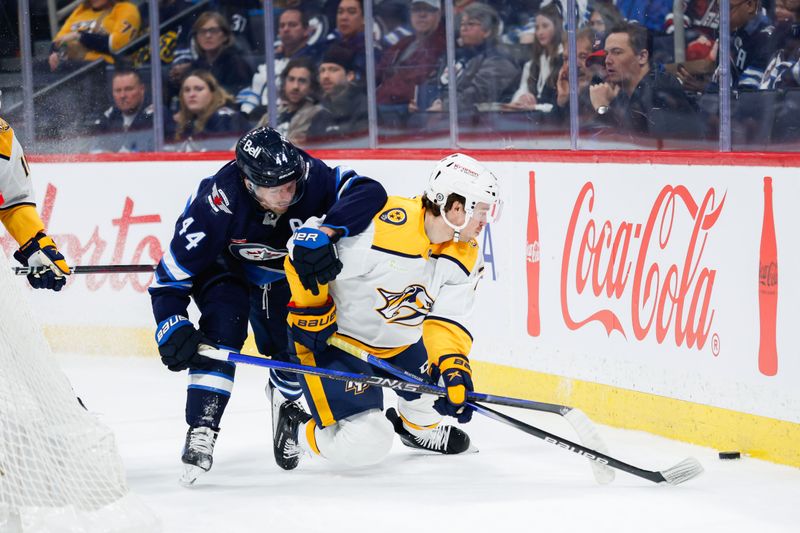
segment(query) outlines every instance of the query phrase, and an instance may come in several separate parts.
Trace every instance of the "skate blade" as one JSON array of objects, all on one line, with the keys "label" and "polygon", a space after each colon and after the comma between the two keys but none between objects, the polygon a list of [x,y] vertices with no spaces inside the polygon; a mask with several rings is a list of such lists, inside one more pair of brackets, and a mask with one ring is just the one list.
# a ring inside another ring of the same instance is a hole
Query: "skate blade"
[{"label": "skate blade", "polygon": [[194,465],[184,464],[184,470],[182,474],[179,478],[179,482],[182,486],[187,487],[191,487],[201,475],[203,475],[206,471],[199,467]]}]

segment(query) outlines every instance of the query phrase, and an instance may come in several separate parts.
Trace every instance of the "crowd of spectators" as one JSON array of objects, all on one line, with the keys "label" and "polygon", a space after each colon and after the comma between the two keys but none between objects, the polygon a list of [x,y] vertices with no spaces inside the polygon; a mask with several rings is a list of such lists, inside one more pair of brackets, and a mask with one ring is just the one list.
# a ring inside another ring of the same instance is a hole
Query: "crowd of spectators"
[{"label": "crowd of spectators", "polygon": [[[367,80],[364,0],[284,0],[273,3],[276,16],[275,87],[269,87],[263,49],[263,21],[247,17],[264,5],[258,0],[211,2],[212,7],[162,31],[159,54],[165,75],[165,141],[187,145],[207,137],[235,135],[271,120],[266,114],[270,92],[277,94],[277,124],[280,131],[297,144],[363,137],[368,129],[367,84],[375,83],[378,126],[386,131],[418,131],[426,118],[449,112],[450,78],[442,0],[377,0],[373,1],[375,80]],[[672,0],[580,0],[577,33],[578,110],[581,127],[592,136],[610,135],[634,138],[675,136],[716,139],[715,107],[719,90],[719,1],[687,0],[682,21],[672,19]],[[482,113],[520,113],[547,117],[568,129],[570,91],[568,45],[565,16],[566,0],[455,0],[455,90],[459,119]],[[74,10],[54,39],[46,66],[53,71],[65,71],[99,58],[116,68],[107,86],[113,105],[90,116],[91,133],[103,134],[137,131],[152,127],[152,104],[141,74],[149,69],[147,46],[122,57],[116,53],[150,25],[145,1],[85,0]],[[800,0],[731,0],[730,75],[736,105],[740,94],[780,91],[788,105],[798,100],[791,91],[800,87]],[[192,0],[163,0],[159,2],[161,22],[194,5]],[[768,118],[789,124],[774,136],[783,140],[800,129],[779,105]],[[683,24],[685,61],[674,62],[674,24]],[[146,145],[120,141],[117,150],[146,149]]]}]

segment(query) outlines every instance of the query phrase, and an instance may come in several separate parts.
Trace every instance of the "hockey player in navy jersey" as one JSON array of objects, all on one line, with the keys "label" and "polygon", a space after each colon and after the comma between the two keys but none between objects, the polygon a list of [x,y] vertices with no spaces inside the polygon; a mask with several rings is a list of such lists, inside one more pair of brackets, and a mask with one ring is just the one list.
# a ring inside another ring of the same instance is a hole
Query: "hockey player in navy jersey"
[{"label": "hockey player in navy jersey", "polygon": [[[325,217],[320,229],[329,246],[313,248],[295,247],[297,267],[303,286],[318,293],[318,285],[334,279],[342,267],[332,243],[340,237],[361,233],[386,201],[386,192],[379,183],[343,167],[332,168],[294,146],[270,127],[250,131],[237,142],[235,160],[226,164],[213,176],[201,181],[176,223],[174,235],[157,268],[155,278],[149,290],[157,326],[156,339],[163,363],[172,371],[190,370],[185,414],[188,428],[182,459],[184,471],[181,481],[189,485],[212,466],[212,456],[222,417],[234,383],[235,364],[208,359],[198,354],[199,343],[239,351],[245,342],[249,318],[260,354],[286,359],[287,335],[287,306],[290,294],[283,267],[290,235],[309,217]],[[298,399],[302,392],[294,375],[272,372],[267,388],[275,408]],[[187,307],[192,299],[201,313],[197,327],[188,319]]]},{"label": "hockey player in navy jersey", "polygon": [[354,467],[377,463],[389,452],[395,432],[408,447],[448,454],[463,453],[471,448],[468,435],[458,427],[441,424],[443,415],[455,416],[462,424],[469,421],[473,411],[465,404],[467,392],[473,389],[468,357],[472,346],[470,323],[476,287],[483,273],[483,258],[476,239],[483,227],[498,217],[501,205],[499,185],[494,175],[474,159],[460,153],[442,159],[433,170],[424,196],[415,198],[390,197],[364,233],[340,239],[337,248],[344,268],[330,284],[320,285],[318,294],[306,289],[300,281],[303,243],[322,239],[317,222],[310,220],[295,233],[289,245],[290,257],[284,262],[293,298],[289,306],[290,352],[302,364],[361,374],[375,373],[370,365],[325,342],[333,334],[416,375],[427,372],[447,389],[446,399],[398,392],[398,405],[383,412],[383,389],[305,375],[300,377],[311,416],[295,403],[286,401],[280,408],[274,445],[277,463],[284,469],[295,468],[303,452]]}]

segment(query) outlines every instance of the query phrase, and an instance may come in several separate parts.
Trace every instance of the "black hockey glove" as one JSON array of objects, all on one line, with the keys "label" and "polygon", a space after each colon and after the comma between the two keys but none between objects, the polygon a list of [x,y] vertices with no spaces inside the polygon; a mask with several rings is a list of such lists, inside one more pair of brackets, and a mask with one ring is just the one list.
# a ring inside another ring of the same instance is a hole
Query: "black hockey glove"
[{"label": "black hockey glove", "polygon": [[159,323],[155,336],[162,362],[172,371],[177,372],[190,368],[202,368],[209,360],[197,353],[199,344],[204,341],[202,333],[196,329],[188,319],[179,315],[174,315]]},{"label": "black hockey glove", "polygon": [[291,254],[291,261],[304,288],[310,291],[315,295],[319,294],[318,284],[325,284],[335,279],[343,267],[338,255],[335,245],[326,234],[318,229],[307,227],[301,227],[294,233],[292,240],[293,246]]},{"label": "black hockey glove", "polygon": [[328,338],[336,332],[338,328],[336,321],[336,307],[330,295],[326,304],[318,307],[296,307],[290,304],[288,308],[288,321],[293,341],[304,346],[317,356],[326,350]]},{"label": "black hockey glove", "polygon": [[64,256],[60,253],[52,239],[43,232],[39,232],[24,244],[14,254],[15,259],[25,266],[36,267],[47,267],[48,269],[41,273],[26,275],[31,287],[38,289],[48,289],[56,291],[60,291],[66,283],[66,276],[70,274],[70,269],[65,260]]},{"label": "black hockey glove", "polygon": [[440,357],[438,364],[431,365],[431,378],[441,386],[446,388],[447,396],[438,398],[434,403],[433,408],[442,415],[454,417],[461,423],[466,423],[471,420],[474,409],[465,404],[467,393],[474,390],[469,362],[465,356],[458,354],[448,354]]}]

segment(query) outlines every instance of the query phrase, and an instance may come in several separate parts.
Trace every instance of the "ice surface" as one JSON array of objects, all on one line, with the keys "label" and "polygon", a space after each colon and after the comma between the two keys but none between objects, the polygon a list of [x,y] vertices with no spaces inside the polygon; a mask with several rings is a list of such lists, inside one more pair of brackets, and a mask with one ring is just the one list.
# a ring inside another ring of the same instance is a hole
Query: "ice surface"
[{"label": "ice surface", "polygon": [[[663,470],[690,456],[698,458],[707,471],[700,477],[679,486],[656,485],[619,471],[612,485],[596,485],[586,460],[504,425],[478,416],[466,428],[481,452],[463,457],[428,455],[403,447],[397,439],[389,457],[381,465],[349,471],[319,459],[304,458],[296,471],[284,472],[273,463],[263,369],[239,366],[237,380],[216,447],[214,467],[191,488],[183,488],[177,481],[181,469],[180,456],[186,429],[183,417],[186,376],[169,372],[158,359],[73,355],[57,357],[86,405],[114,429],[127,468],[130,487],[161,517],[165,533],[316,532],[515,532],[519,531],[664,532],[796,532],[800,526],[800,470],[748,458],[737,461],[719,461],[717,451],[636,432],[599,427],[614,457],[646,469]],[[573,440],[569,425],[557,416],[508,409],[518,418]]]}]

